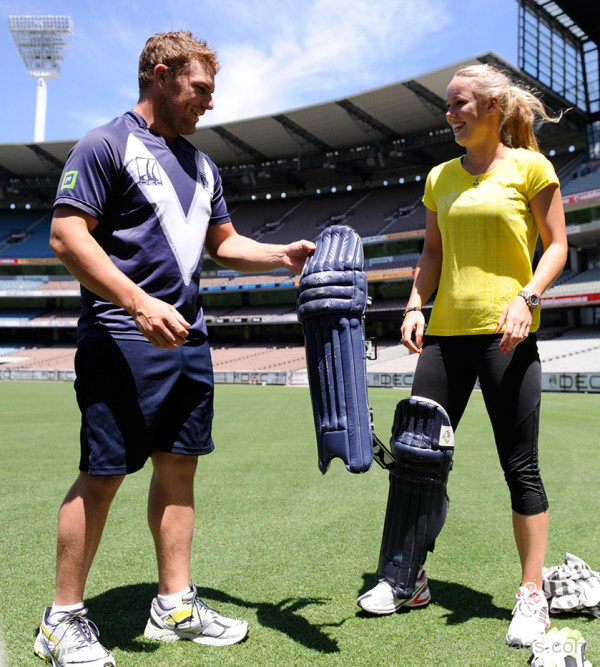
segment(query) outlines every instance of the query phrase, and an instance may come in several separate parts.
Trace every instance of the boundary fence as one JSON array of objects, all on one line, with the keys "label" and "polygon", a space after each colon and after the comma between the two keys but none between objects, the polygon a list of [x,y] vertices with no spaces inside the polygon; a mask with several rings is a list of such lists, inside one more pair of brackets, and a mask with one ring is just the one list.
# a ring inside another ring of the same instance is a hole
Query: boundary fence
[{"label": "boundary fence", "polygon": [[[308,386],[308,376],[306,371],[214,371],[215,384],[279,385],[290,386]],[[542,372],[542,391],[565,393],[600,393],[600,372]],[[72,371],[13,369],[0,369],[0,381],[74,381],[76,374]],[[367,373],[367,382],[369,387],[411,389],[414,374],[409,371],[399,373]]]}]

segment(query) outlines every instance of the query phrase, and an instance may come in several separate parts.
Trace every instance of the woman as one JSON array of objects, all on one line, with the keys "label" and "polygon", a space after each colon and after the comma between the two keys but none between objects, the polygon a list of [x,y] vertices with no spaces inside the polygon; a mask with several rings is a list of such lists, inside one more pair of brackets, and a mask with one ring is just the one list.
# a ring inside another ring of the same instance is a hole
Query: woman
[{"label": "woman", "polygon": [[[458,70],[447,88],[447,118],[458,144],[466,150],[465,155],[437,166],[428,175],[423,200],[427,210],[425,242],[401,327],[404,346],[420,355],[411,393],[436,401],[446,410],[456,430],[478,376],[511,499],[514,533],[522,570],[507,642],[516,646],[527,646],[548,626],[548,609],[541,587],[548,531],[548,503],[538,468],[537,443],[541,389],[541,370],[535,335],[540,319],[539,297],[561,273],[567,257],[566,230],[558,179],[550,162],[540,153],[533,129],[537,119],[554,122],[535,95],[511,82],[504,73],[488,65],[475,65]],[[430,597],[424,570],[420,571],[413,599],[399,599],[387,579],[359,598],[358,605],[370,613],[391,613],[399,608],[426,605]],[[437,292],[425,337],[425,319],[421,308],[437,288]],[[538,235],[545,249],[534,272],[531,266]]]}]

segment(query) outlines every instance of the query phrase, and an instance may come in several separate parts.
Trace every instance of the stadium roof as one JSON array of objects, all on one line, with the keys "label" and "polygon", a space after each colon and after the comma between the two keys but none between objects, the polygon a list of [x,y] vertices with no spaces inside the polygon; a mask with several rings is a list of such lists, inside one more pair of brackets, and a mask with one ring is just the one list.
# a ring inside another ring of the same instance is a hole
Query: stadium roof
[{"label": "stadium roof", "polygon": [[600,47],[600,24],[597,17],[597,9],[592,2],[583,2],[580,0],[530,0],[553,17],[578,39],[584,42],[590,40]]},{"label": "stadium roof", "polygon": [[[486,53],[413,78],[345,98],[281,113],[220,125],[201,125],[191,139],[192,143],[210,155],[220,168],[228,198],[246,197],[250,194],[284,190],[301,193],[336,184],[370,187],[400,178],[412,179],[418,174],[423,175],[435,164],[461,152],[445,120],[445,92],[447,84],[458,67],[486,61],[502,66],[514,76],[533,86],[541,87],[533,79],[492,53]],[[76,143],[75,139],[68,141],[14,144],[0,144],[0,208],[15,202],[19,206],[29,201],[32,206],[48,206],[54,197],[57,181],[70,149]],[[585,148],[584,128],[588,120],[580,110],[573,110],[559,125],[546,125],[540,137],[543,150],[554,149],[559,156],[573,146],[578,152]],[[547,89],[543,89],[544,101],[551,110],[567,108],[566,102]]]}]

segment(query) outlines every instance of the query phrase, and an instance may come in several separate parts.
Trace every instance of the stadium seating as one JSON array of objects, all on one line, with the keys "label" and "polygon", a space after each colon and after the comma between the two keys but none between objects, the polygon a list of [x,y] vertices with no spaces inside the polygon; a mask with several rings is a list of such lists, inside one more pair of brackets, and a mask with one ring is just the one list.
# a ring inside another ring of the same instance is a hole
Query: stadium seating
[{"label": "stadium seating", "polygon": [[0,310],[0,322],[4,320],[10,323],[20,320],[31,320],[34,318],[39,316],[44,311],[23,308],[21,309],[4,309]]},{"label": "stadium seating", "polygon": [[425,226],[426,208],[419,202],[415,202],[405,207],[395,216],[382,228],[380,233],[385,233],[387,234],[423,230]]},{"label": "stadium seating", "polygon": [[596,327],[588,327],[569,331],[553,339],[539,341],[539,348],[543,371],[550,372],[600,372],[600,329]]},{"label": "stadium seating", "polygon": [[569,295],[575,295],[583,293],[600,293],[600,268],[594,268],[577,274],[570,272],[567,274],[566,279],[562,279],[558,281],[545,293],[545,297]]},{"label": "stadium seating", "polygon": [[593,190],[600,189],[600,160],[584,162],[571,176],[570,179],[561,186],[562,195],[569,195]]},{"label": "stadium seating", "polygon": [[0,357],[5,356],[11,355],[16,353],[23,349],[23,346],[17,345],[8,345],[0,344]]},{"label": "stadium seating", "polygon": [[51,216],[49,211],[10,211],[0,216],[0,258],[49,258],[51,254],[48,244],[50,229]]},{"label": "stadium seating", "polygon": [[43,289],[48,282],[49,278],[46,276],[15,276],[13,277],[6,277],[0,278],[0,293],[13,293],[11,292],[24,293]]},{"label": "stadium seating", "polygon": [[[349,190],[344,181],[344,171],[340,169],[335,193],[330,184],[318,193],[282,197],[279,189],[274,187],[270,198],[249,199],[249,192],[231,201],[230,211],[238,232],[267,243],[286,243],[299,238],[314,239],[326,225],[343,223],[352,227],[365,239],[365,268],[374,300],[367,312],[367,334],[392,336],[398,333],[398,323],[418,258],[425,227],[425,209],[421,202],[424,181],[388,184],[360,184]],[[46,272],[45,266],[58,263],[48,247],[51,211],[0,210],[0,332],[7,334],[0,354],[3,358],[2,368],[31,368],[72,371],[79,288],[77,281],[56,265]],[[280,370],[296,371],[305,369],[304,349],[295,310],[296,275],[282,269],[270,273],[242,274],[217,267],[207,260],[200,286],[213,348],[215,370],[257,371]],[[565,333],[581,322],[595,321],[591,306],[579,310],[578,297],[600,293],[600,267],[579,271],[567,268],[544,296],[547,300],[558,296],[540,333],[540,349],[544,371],[600,371],[600,337],[596,328]],[[565,153],[552,158],[564,184],[562,194],[577,193],[600,187],[600,162],[587,162],[584,154]],[[370,373],[413,373],[418,357],[407,353],[396,338],[391,345],[378,342],[378,359],[366,361]],[[597,245],[577,249],[579,266],[600,265]],[[594,199],[583,214],[594,220]],[[573,209],[580,216],[582,206]],[[578,225],[581,217],[570,220]]]},{"label": "stadium seating", "polygon": [[233,370],[238,371],[255,371],[282,370],[289,371],[300,370],[306,367],[304,347],[300,346],[286,347],[252,345],[248,344],[231,347],[217,347],[212,349],[212,358],[215,371]]},{"label": "stadium seating", "polygon": [[[302,198],[292,197],[281,199],[261,200],[243,202],[231,210],[232,221],[239,232],[260,240],[273,243],[288,242],[297,238],[315,238],[324,226],[331,224],[346,224],[354,228],[363,238],[380,234],[390,223],[400,230],[418,228],[424,217],[401,216],[402,210],[411,207],[420,200],[422,185],[417,182],[410,185],[400,185],[362,190],[343,191],[323,193]],[[401,217],[406,217],[405,222],[396,222]]]},{"label": "stadium seating", "polygon": [[375,236],[385,231],[386,225],[390,222],[396,211],[410,204],[419,197],[422,188],[413,186],[389,186],[385,188],[380,188],[370,191],[369,196],[359,203],[353,212],[352,219],[352,226],[364,237]]},{"label": "stadium seating", "polygon": [[[212,350],[214,370],[257,371],[298,371],[306,368],[303,345],[292,345],[286,346],[249,343],[237,344],[226,345],[215,345]],[[595,326],[570,331],[550,340],[540,340],[538,344],[543,372],[600,372],[600,330]],[[32,348],[22,345],[1,345],[0,356],[4,358],[0,367],[9,368],[69,371],[73,370],[74,347],[62,347]],[[410,353],[397,341],[379,341],[377,360],[367,360],[367,370],[371,373],[413,373],[419,356]],[[10,356],[15,356],[18,360],[10,361]]]},{"label": "stadium seating", "polygon": [[12,370],[16,369],[23,370],[29,370],[74,371],[74,365],[75,347],[56,347],[38,348],[24,347],[17,350],[15,361],[10,361],[5,357],[4,362],[0,364],[0,368]]},{"label": "stadium seating", "polygon": [[64,293],[64,295],[69,295],[78,296],[80,291],[79,284],[73,277],[59,277],[39,275],[24,276],[21,275],[17,276],[4,276],[0,278],[0,294],[6,296],[12,293],[19,293],[25,295],[30,292],[38,292],[50,294],[53,293]]}]

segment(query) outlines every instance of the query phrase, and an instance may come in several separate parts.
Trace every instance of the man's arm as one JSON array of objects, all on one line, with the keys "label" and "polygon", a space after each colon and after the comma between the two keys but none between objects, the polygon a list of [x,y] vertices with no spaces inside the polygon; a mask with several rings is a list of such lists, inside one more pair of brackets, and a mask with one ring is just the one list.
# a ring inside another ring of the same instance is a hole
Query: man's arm
[{"label": "man's arm", "polygon": [[53,252],[75,278],[90,291],[124,309],[131,314],[140,332],[155,346],[161,348],[174,348],[182,344],[187,336],[187,329],[190,325],[173,306],[149,295],[118,269],[91,234],[98,222],[95,218],[78,209],[67,206],[59,206],[55,211],[51,226],[50,245]]},{"label": "man's arm", "polygon": [[228,223],[211,225],[208,229],[206,238],[205,247],[212,259],[225,267],[242,272],[258,272],[267,271],[277,268],[286,268],[296,273],[300,273],[309,254],[315,250],[315,244],[306,240],[300,240],[286,245],[270,244],[261,243],[237,233],[232,224]]}]

